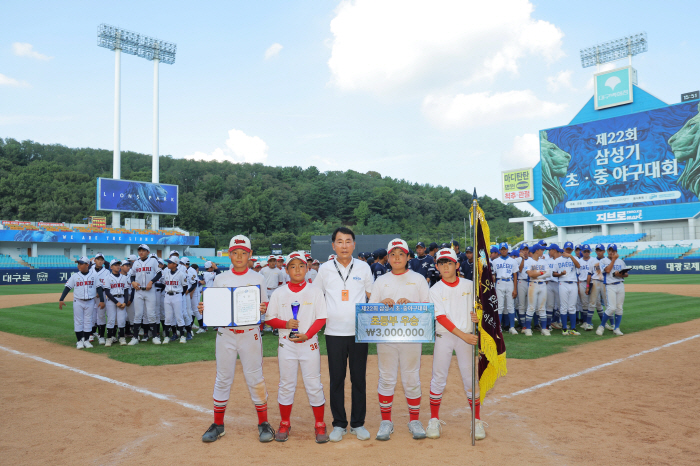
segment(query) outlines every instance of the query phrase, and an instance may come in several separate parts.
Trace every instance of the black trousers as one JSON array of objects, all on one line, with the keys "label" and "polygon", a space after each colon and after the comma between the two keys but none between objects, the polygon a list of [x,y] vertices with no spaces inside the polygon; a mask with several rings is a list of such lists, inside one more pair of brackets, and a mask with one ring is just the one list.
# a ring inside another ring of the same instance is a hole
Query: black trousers
[{"label": "black trousers", "polygon": [[347,428],[348,424],[346,415],[344,389],[348,363],[349,358],[350,377],[352,386],[351,399],[352,400],[350,426],[354,428],[364,425],[366,413],[366,373],[368,350],[368,343],[355,343],[355,336],[337,336],[325,335],[328,357],[330,384],[330,406],[333,419],[332,426],[337,427]]}]

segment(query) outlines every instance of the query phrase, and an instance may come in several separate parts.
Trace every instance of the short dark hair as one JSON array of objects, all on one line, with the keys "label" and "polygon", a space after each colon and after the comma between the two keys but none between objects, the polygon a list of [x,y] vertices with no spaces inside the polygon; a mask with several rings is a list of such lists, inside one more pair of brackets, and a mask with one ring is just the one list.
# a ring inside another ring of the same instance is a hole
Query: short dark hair
[{"label": "short dark hair", "polygon": [[197,270],[198,270],[199,267],[198,264],[192,264],[192,266],[191,267]]},{"label": "short dark hair", "polygon": [[440,258],[442,259],[438,259],[437,264],[440,265],[445,263],[452,262],[452,261],[446,258]]},{"label": "short dark hair", "polygon": [[335,230],[332,234],[332,242],[335,242],[337,234],[340,233],[344,234],[349,235],[352,237],[353,241],[355,241],[355,236],[354,232],[350,229],[346,227],[339,227],[335,229]]}]

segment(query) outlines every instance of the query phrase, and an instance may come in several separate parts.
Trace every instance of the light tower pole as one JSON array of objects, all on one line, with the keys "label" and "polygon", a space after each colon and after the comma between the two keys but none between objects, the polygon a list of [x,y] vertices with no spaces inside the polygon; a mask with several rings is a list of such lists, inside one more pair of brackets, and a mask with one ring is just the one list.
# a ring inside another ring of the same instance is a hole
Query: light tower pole
[{"label": "light tower pole", "polygon": [[[98,28],[98,46],[115,51],[115,114],[113,170],[113,176],[116,180],[121,178],[120,161],[120,61],[121,51],[132,55],[136,55],[154,62],[153,152],[152,157],[152,183],[159,183],[159,67],[159,63],[171,64],[175,63],[176,49],[176,44],[159,40],[123,29],[105,24],[100,24]],[[113,212],[113,228],[120,228],[120,216],[119,212]],[[152,216],[151,229],[159,229],[159,217],[156,213]]]}]

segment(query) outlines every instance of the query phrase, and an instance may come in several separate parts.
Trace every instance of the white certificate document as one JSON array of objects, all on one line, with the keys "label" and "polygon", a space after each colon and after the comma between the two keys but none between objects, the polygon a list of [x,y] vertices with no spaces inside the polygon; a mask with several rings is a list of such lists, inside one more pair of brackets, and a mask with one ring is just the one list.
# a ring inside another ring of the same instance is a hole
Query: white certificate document
[{"label": "white certificate document", "polygon": [[204,325],[214,327],[233,327],[233,313],[231,293],[231,288],[225,287],[220,288],[206,287],[203,291],[203,300],[204,308],[203,319]]},{"label": "white certificate document", "polygon": [[260,289],[256,286],[245,286],[235,288],[233,292],[233,322],[234,326],[246,326],[255,325],[261,322],[260,305]]}]

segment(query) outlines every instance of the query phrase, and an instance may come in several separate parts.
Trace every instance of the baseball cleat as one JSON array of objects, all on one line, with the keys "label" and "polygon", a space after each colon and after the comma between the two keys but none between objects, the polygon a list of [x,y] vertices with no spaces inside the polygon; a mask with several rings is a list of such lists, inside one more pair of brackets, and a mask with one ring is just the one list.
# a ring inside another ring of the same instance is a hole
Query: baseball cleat
[{"label": "baseball cleat", "polygon": [[105,343],[105,347],[111,347],[113,342],[112,338],[108,338]]},{"label": "baseball cleat", "polygon": [[394,431],[394,427],[392,422],[388,420],[382,420],[376,437],[376,440],[382,441],[386,441],[390,440],[390,436]]},{"label": "baseball cleat", "polygon": [[440,438],[442,425],[446,424],[445,421],[441,420],[437,418],[432,418],[429,420],[428,427],[426,432],[428,438],[435,439]]},{"label": "baseball cleat", "polygon": [[479,419],[475,419],[475,439],[477,440],[481,440],[485,438],[486,436],[484,427],[488,427],[488,424],[483,421]]},{"label": "baseball cleat", "polygon": [[186,337],[186,341],[187,339],[188,341],[193,339],[193,334],[188,332]]},{"label": "baseball cleat", "polygon": [[94,341],[94,335],[91,334],[88,339],[89,343],[90,342]]},{"label": "baseball cleat", "polygon": [[610,323],[606,323],[605,325],[605,329],[610,330],[614,330],[614,328]]},{"label": "baseball cleat", "polygon": [[361,427],[353,428],[351,426],[349,433],[356,436],[358,440],[369,440],[371,436],[369,432],[364,426],[359,426]]},{"label": "baseball cleat", "polygon": [[621,332],[619,328],[617,328],[613,330],[613,334],[618,335],[616,336],[620,336],[624,335],[623,332]]},{"label": "baseball cleat", "polygon": [[572,336],[577,336],[581,335],[580,332],[577,331],[572,329],[568,331],[568,334]]},{"label": "baseball cleat", "polygon": [[206,329],[201,328],[199,329],[194,333],[199,334],[206,333]]},{"label": "baseball cleat", "polygon": [[141,337],[140,341],[142,342],[146,342],[148,341],[148,337],[146,336],[142,337]]},{"label": "baseball cleat", "polygon": [[81,340],[76,343],[76,349],[84,349],[84,344],[83,340]]},{"label": "baseball cleat", "polygon": [[258,425],[259,435],[259,441],[263,443],[271,442],[275,437],[275,431],[268,422],[264,422]]},{"label": "baseball cleat", "polygon": [[509,331],[509,333],[513,335],[517,335],[518,333],[518,331],[513,327],[511,327]]},{"label": "baseball cleat", "polygon": [[425,430],[422,424],[419,420],[415,420],[408,423],[408,429],[412,434],[414,439],[425,439],[427,435]]},{"label": "baseball cleat", "polygon": [[342,440],[343,436],[347,434],[347,429],[337,426],[335,426],[329,436],[329,440],[332,442],[338,442]]},{"label": "baseball cleat", "polygon": [[119,340],[119,344],[122,346],[127,345],[127,343],[125,337],[120,337]]},{"label": "baseball cleat", "polygon": [[523,333],[524,333],[525,336],[532,336],[533,334],[531,329],[525,329]]},{"label": "baseball cleat", "polygon": [[183,344],[186,343],[187,340],[185,336],[184,335],[180,337],[179,342]]},{"label": "baseball cleat", "polygon": [[596,331],[596,335],[601,336],[605,333],[604,332],[605,328],[602,326],[598,326],[597,330]]},{"label": "baseball cleat", "polygon": [[563,336],[567,336],[569,335],[569,331],[566,329],[562,329],[562,334]]},{"label": "baseball cleat", "polygon": [[138,337],[133,337],[129,343],[127,344],[130,346],[138,345],[139,341]]},{"label": "baseball cleat", "polygon": [[550,330],[546,329],[542,329],[541,332],[542,335],[545,336],[551,336],[551,334]]},{"label": "baseball cleat", "polygon": [[288,440],[289,434],[291,427],[289,422],[281,421],[278,430],[274,436],[274,440],[280,442],[285,442]]},{"label": "baseball cleat", "polygon": [[210,443],[216,441],[221,437],[225,435],[224,425],[218,425],[214,423],[209,428],[202,437],[202,441],[206,443]]},{"label": "baseball cleat", "polygon": [[85,348],[93,348],[93,345],[88,341],[84,341],[83,344]]},{"label": "baseball cleat", "polygon": [[99,337],[98,342],[101,345],[105,345],[106,341],[104,337]]},{"label": "baseball cleat", "polygon": [[527,331],[528,329],[524,327],[521,328],[521,333],[524,334],[526,333],[526,329]]},{"label": "baseball cleat", "polygon": [[554,329],[562,329],[562,327],[561,323],[557,322],[552,322],[551,327]]},{"label": "baseball cleat", "polygon": [[170,338],[166,336],[163,340],[162,343],[163,344],[168,344],[170,342]]},{"label": "baseball cleat", "polygon": [[159,337],[157,336],[152,339],[152,343],[156,345],[160,345],[161,343],[161,341]]},{"label": "baseball cleat", "polygon": [[200,328],[197,324],[193,324],[192,327],[194,330],[198,330]]},{"label": "baseball cleat", "polygon": [[330,440],[326,430],[326,426],[324,422],[317,422],[315,425],[315,439],[316,443],[326,443]]}]

